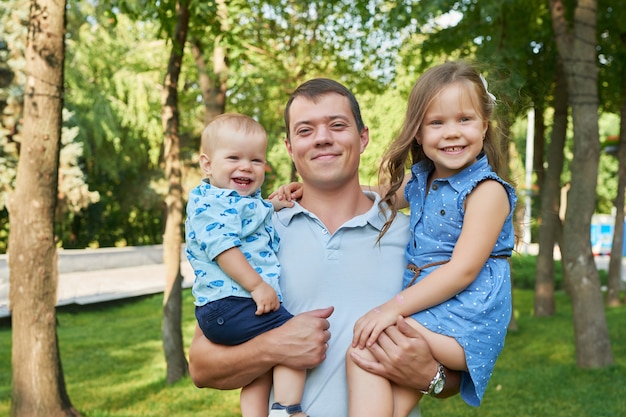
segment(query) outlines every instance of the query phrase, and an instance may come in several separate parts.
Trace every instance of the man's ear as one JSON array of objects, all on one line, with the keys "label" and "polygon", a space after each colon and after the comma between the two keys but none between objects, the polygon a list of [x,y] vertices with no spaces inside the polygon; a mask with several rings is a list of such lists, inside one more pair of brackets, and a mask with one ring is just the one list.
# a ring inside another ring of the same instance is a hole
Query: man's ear
[{"label": "man's ear", "polygon": [[285,145],[288,153],[291,159],[293,160],[292,149],[290,140],[287,137],[285,140]]},{"label": "man's ear", "polygon": [[363,153],[369,143],[369,131],[368,127],[364,127],[360,134],[360,143],[361,141],[360,149],[360,153]]}]

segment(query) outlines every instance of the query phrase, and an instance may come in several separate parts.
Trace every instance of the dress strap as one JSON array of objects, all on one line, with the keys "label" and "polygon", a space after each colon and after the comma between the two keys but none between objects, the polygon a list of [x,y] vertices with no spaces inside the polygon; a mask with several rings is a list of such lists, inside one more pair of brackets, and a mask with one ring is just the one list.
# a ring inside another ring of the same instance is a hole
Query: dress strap
[{"label": "dress strap", "polygon": [[[429,263],[420,267],[413,264],[410,264],[406,267],[414,273],[414,275],[407,287],[409,287],[413,285],[423,269],[429,268],[435,266],[442,265],[449,262],[451,260],[447,259],[449,260],[445,260]],[[504,258],[510,258],[506,255],[493,255],[489,258],[495,258],[499,259]]]}]

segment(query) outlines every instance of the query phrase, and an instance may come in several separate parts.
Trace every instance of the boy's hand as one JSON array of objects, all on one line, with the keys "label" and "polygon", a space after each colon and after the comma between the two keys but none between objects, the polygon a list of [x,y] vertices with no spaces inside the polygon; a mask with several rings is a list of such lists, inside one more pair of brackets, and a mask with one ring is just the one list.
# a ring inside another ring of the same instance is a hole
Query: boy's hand
[{"label": "boy's hand", "polygon": [[261,282],[255,289],[251,291],[251,295],[257,306],[257,310],[255,313],[256,315],[260,315],[274,311],[278,310],[280,306],[280,302],[276,293],[274,289],[270,285],[265,282]]},{"label": "boy's hand", "polygon": [[298,200],[302,197],[303,193],[302,188],[302,184],[297,182],[293,182],[288,184],[280,186],[277,190],[273,192],[269,195],[268,199],[278,198],[278,200],[293,201]]},{"label": "boy's hand", "polygon": [[282,199],[280,199],[277,195],[273,195],[269,200],[273,207],[274,211],[278,211],[284,208],[289,208],[294,206],[294,202],[290,200]]}]

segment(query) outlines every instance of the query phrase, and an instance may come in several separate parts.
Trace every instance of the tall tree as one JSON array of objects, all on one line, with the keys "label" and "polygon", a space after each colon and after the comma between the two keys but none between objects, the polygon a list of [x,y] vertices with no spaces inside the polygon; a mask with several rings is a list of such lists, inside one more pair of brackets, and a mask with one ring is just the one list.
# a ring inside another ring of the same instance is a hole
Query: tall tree
[{"label": "tall tree", "polygon": [[54,215],[57,199],[58,168],[63,106],[65,1],[35,0],[31,4],[26,54],[27,76],[24,98],[24,118],[21,151],[19,158],[15,190],[8,206],[10,215],[11,229],[9,240],[10,292],[12,315],[12,393],[11,416],[58,417],[80,415],[72,406],[66,391],[56,332],[56,315],[55,310],[58,278],[57,257],[54,235]]},{"label": "tall tree", "polygon": [[[205,110],[204,122],[207,123],[217,116],[225,112],[227,87],[229,73],[228,56],[228,45],[224,35],[230,32],[229,12],[226,0],[216,0],[214,12],[216,22],[215,26],[219,27],[218,33],[211,36],[212,41],[212,66],[207,65],[207,61],[204,55],[204,47],[201,39],[206,31],[211,32],[211,24],[207,29],[203,22],[203,30],[193,36],[191,43],[192,54],[198,71],[198,80]],[[210,13],[214,10],[208,10],[204,13]],[[208,44],[205,39],[204,45]]]},{"label": "tall tree", "polygon": [[562,253],[565,273],[569,280],[572,297],[577,365],[584,368],[595,368],[610,365],[613,361],[598,273],[593,256],[590,237],[591,218],[595,208],[595,201],[600,149],[598,123],[598,96],[596,46],[597,0],[577,0],[573,15],[573,25],[566,18],[566,7],[562,0],[549,0],[553,26],[559,55],[562,60],[567,81],[574,131],[574,142],[571,181],[571,188],[568,194],[563,233]]},{"label": "tall tree", "polygon": [[172,47],[164,83],[162,102],[162,122],[164,134],[164,146],[165,176],[170,187],[166,198],[167,214],[163,239],[163,255],[166,274],[163,307],[163,322],[162,337],[167,367],[166,381],[172,384],[188,374],[188,365],[184,351],[181,326],[182,318],[182,277],[180,269],[181,259],[181,231],[183,203],[182,196],[179,126],[178,93],[178,83],[190,17],[189,0],[178,0],[176,7],[176,23],[171,39]]},{"label": "tall tree", "polygon": [[607,300],[607,305],[613,307],[621,306],[620,296],[622,272],[623,252],[624,218],[624,206],[626,186],[626,74],[624,74],[621,88],[623,100],[620,110],[620,120],[619,141],[617,153],[618,165],[618,185],[615,208],[615,223],[609,264]]},{"label": "tall tree", "polygon": [[209,67],[205,58],[202,43],[196,38],[191,41],[191,48],[198,72],[198,80],[205,109],[205,113],[204,122],[207,123],[217,116],[225,112],[228,72],[228,66],[226,56],[227,52],[225,47],[219,44],[217,39],[213,49],[213,66]]},{"label": "tall tree", "polygon": [[554,247],[557,242],[561,243],[562,227],[561,219],[559,215],[560,209],[560,194],[561,184],[560,179],[564,161],[564,150],[568,121],[568,101],[566,80],[562,72],[562,65],[558,63],[555,81],[553,106],[554,110],[553,125],[547,160],[547,168],[541,188],[541,221],[539,229],[539,252],[537,258],[535,281],[535,294],[534,311],[536,316],[549,316],[555,314],[554,285]]},{"label": "tall tree", "polygon": [[[617,167],[617,190],[614,201],[615,215],[615,222],[608,273],[606,302],[609,307],[616,307],[621,305],[620,294],[621,290],[623,269],[622,265],[624,242],[624,210],[626,179],[626,33],[623,22],[626,17],[626,2],[615,3],[608,0],[600,0],[599,24],[602,25],[602,35],[599,40],[600,46],[599,54],[604,65],[600,66],[600,101],[607,112],[619,114],[618,148],[616,153]],[[622,88],[615,88],[618,84]]]}]

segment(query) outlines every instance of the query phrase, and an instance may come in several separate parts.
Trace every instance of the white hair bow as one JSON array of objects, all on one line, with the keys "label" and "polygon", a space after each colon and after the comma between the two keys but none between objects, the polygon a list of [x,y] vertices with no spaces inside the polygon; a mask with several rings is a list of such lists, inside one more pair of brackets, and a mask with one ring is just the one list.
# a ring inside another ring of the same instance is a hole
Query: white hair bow
[{"label": "white hair bow", "polygon": [[481,80],[487,94],[493,102],[496,102],[496,98],[488,89],[488,84],[486,80],[482,74],[479,74]]}]

